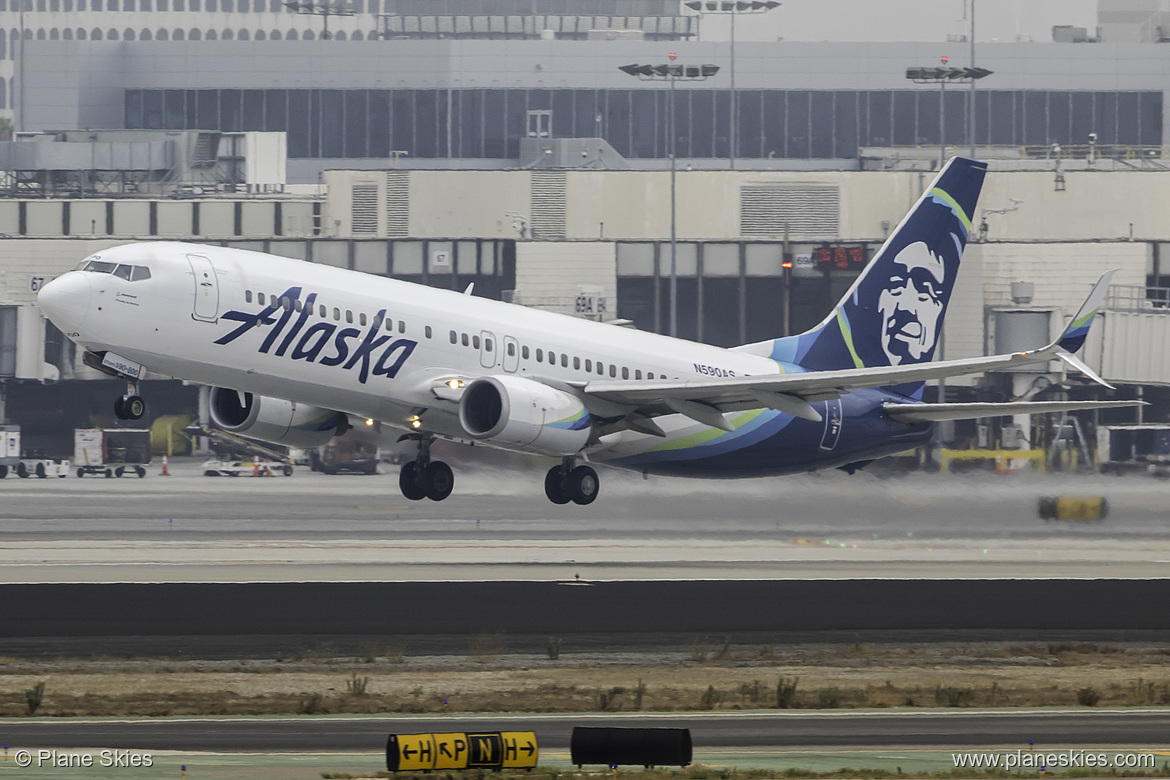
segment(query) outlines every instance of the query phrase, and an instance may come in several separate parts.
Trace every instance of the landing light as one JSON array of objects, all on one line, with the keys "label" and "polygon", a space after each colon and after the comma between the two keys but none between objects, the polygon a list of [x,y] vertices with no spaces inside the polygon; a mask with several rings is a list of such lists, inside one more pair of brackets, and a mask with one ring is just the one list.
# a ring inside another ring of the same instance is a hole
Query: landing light
[{"label": "landing light", "polygon": [[374,424],[374,420],[372,419],[367,418],[365,422],[365,426],[372,427]]},{"label": "landing light", "polygon": [[411,421],[411,426],[416,429],[420,428],[422,423],[420,419],[415,419]]},{"label": "landing light", "polygon": [[452,378],[446,383],[449,388],[453,390],[458,389],[464,386],[463,380]]}]

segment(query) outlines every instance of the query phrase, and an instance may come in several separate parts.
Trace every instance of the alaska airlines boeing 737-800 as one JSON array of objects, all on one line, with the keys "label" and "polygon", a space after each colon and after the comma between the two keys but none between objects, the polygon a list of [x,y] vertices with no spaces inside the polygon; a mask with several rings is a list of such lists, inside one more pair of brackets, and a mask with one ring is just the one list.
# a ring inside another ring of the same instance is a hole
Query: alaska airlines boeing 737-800
[{"label": "alaska airlines boeing 737-800", "polygon": [[598,475],[586,462],[601,462],[648,473],[708,477],[759,477],[857,465],[929,442],[935,420],[1127,405],[1135,402],[1026,402],[995,404],[928,404],[921,401],[925,380],[1061,359],[1104,385],[1076,356],[1112,276],[1106,272],[1058,341],[1033,351],[963,360],[932,361],[987,166],[957,157],[943,169],[825,321],[807,333],[726,349],[555,314],[402,281],[236,249],[167,242],[130,244],[96,254],[42,288],[38,302],[51,321],[84,350],[85,363],[129,382],[128,392],[114,404],[119,418],[138,419],[146,409],[137,387],[146,372],[210,385],[212,421],[231,432],[290,446],[318,446],[347,428],[349,414],[401,429],[418,443],[417,458],[401,468],[400,487],[406,498],[443,500],[455,482],[447,464],[429,457],[435,436],[560,458],[544,479],[547,497],[555,503],[592,503],[599,491]]}]

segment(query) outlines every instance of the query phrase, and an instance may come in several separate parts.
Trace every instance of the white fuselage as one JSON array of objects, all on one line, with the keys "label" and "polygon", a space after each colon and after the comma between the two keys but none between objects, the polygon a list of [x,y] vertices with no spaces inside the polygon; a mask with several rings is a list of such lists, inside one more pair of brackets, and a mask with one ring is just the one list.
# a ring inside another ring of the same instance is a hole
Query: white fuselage
[{"label": "white fuselage", "polygon": [[[50,315],[72,340],[92,351],[109,351],[138,362],[154,373],[343,411],[409,430],[412,418],[420,416],[423,432],[464,439],[456,402],[435,397],[437,380],[509,374],[555,383],[651,378],[676,379],[778,374],[780,365],[768,358],[323,265],[231,248],[164,242],[121,246],[101,253],[99,260],[148,267],[151,278],[133,281],[110,274],[75,271],[58,279],[55,300],[71,295],[75,311]],[[590,459],[605,460],[660,445],[663,439],[625,430],[588,451]],[[691,435],[706,427],[675,414],[658,420],[669,439]],[[267,307],[271,314],[247,328]],[[271,307],[286,297],[296,305]]]}]

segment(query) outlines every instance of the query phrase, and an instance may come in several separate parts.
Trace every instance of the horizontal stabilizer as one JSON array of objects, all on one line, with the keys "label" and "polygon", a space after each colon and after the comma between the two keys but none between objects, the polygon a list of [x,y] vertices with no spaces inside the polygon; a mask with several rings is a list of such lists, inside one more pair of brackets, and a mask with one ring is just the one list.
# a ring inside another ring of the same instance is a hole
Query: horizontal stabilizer
[{"label": "horizontal stabilizer", "polygon": [[930,422],[1003,416],[1019,414],[1033,414],[1139,406],[1147,405],[1143,401],[1129,400],[1110,401],[1058,401],[987,403],[923,403],[905,404],[889,403],[883,404],[884,411],[891,417],[902,422]]}]

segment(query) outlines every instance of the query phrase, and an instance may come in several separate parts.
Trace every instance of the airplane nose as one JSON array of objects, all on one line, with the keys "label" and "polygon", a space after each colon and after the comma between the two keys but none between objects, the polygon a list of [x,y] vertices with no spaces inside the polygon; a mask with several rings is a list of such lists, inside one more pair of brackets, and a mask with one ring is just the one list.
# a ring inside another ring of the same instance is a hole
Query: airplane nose
[{"label": "airplane nose", "polygon": [[37,303],[48,318],[63,332],[68,335],[79,333],[89,308],[90,290],[90,274],[76,271],[67,273],[47,283],[38,293]]}]

